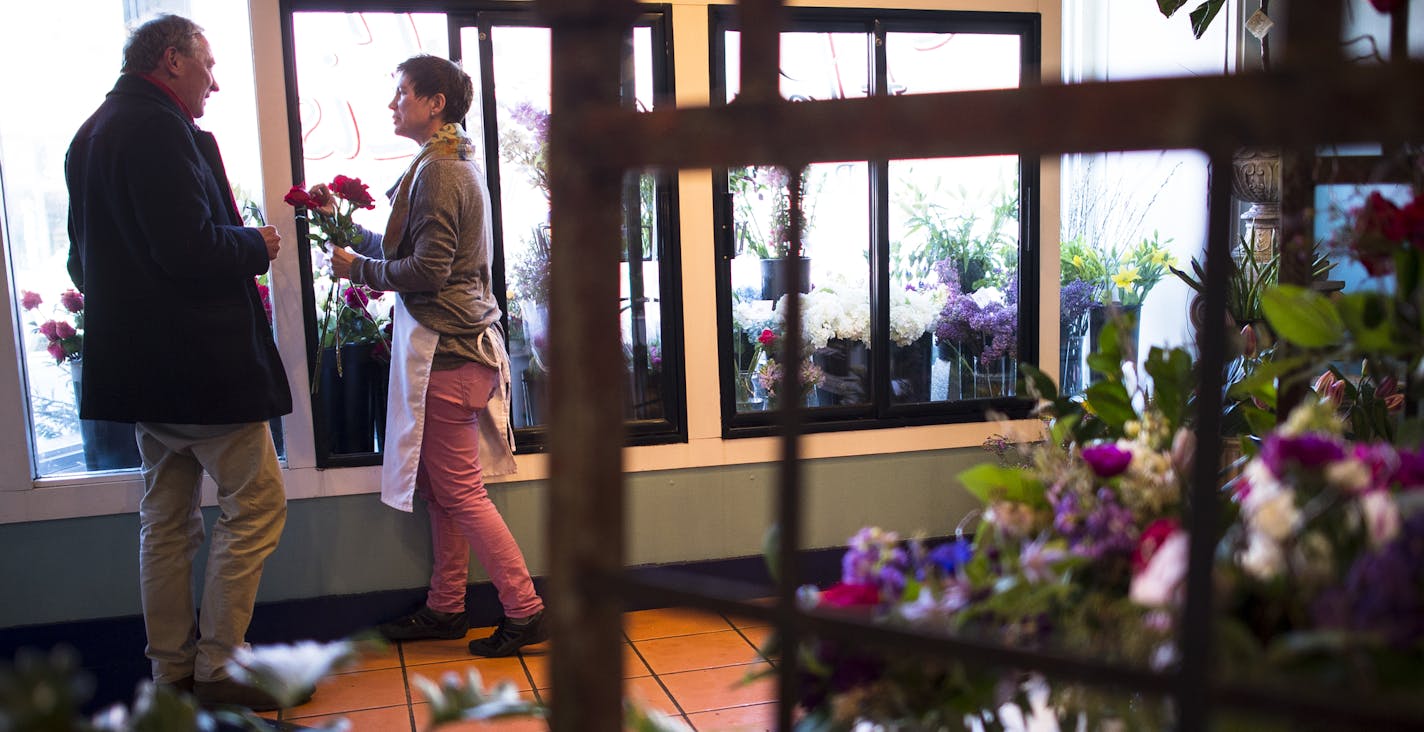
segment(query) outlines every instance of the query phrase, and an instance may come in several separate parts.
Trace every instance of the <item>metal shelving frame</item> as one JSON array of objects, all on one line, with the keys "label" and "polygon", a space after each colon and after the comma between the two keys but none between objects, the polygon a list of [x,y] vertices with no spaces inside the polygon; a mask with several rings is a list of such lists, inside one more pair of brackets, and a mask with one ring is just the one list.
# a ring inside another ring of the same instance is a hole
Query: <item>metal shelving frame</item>
[{"label": "metal shelving frame", "polygon": [[[1303,723],[1383,730],[1424,728],[1417,712],[1328,693],[1217,681],[1211,674],[1213,531],[1192,531],[1180,665],[1160,672],[1084,658],[1031,652],[966,638],[928,636],[798,609],[794,601],[802,517],[801,412],[793,406],[779,413],[781,467],[777,503],[779,579],[773,605],[736,601],[744,587],[674,574],[636,581],[625,574],[622,394],[603,376],[622,372],[617,302],[622,179],[625,170],[703,168],[748,164],[796,167],[817,160],[1196,149],[1212,160],[1204,322],[1221,322],[1225,312],[1225,272],[1230,250],[1230,157],[1240,147],[1271,147],[1283,150],[1282,282],[1309,281],[1314,149],[1323,144],[1368,140],[1393,148],[1424,139],[1424,66],[1404,54],[1408,2],[1393,12],[1391,62],[1372,66],[1347,65],[1339,52],[1342,0],[1314,0],[1276,9],[1273,43],[1284,44],[1280,63],[1268,71],[1229,76],[1065,85],[1041,84],[1018,89],[791,103],[778,96],[779,41],[785,10],[780,0],[741,0],[741,96],[725,107],[632,112],[619,106],[619,68],[623,34],[638,10],[631,0],[538,0],[538,10],[553,32],[550,169],[553,228],[561,233],[555,246],[578,255],[553,258],[552,346],[554,362],[580,365],[552,373],[550,536],[553,706],[552,728],[561,732],[609,732],[622,728],[621,613],[629,600],[651,600],[771,620],[786,650],[812,634],[916,654],[941,656],[990,665],[1037,669],[1053,677],[1171,698],[1180,730],[1207,730],[1217,708],[1259,712]],[[1199,444],[1185,522],[1189,527],[1216,526],[1218,514],[1219,408],[1225,341],[1205,328],[1197,339],[1201,361]],[[783,653],[776,665],[780,683],[779,728],[790,730],[799,670],[797,653]],[[793,298],[788,328],[800,327]]]}]

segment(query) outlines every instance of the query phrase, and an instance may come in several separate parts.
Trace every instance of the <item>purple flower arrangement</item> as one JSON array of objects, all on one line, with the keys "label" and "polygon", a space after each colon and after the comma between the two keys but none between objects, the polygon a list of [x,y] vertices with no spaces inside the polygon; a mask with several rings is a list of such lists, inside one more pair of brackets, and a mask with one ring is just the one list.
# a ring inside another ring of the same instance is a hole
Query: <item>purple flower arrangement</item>
[{"label": "purple flower arrangement", "polygon": [[953,263],[949,260],[942,260],[935,265],[935,269],[946,289],[948,296],[934,327],[935,336],[942,342],[954,343],[985,365],[1004,357],[1017,358],[1017,327],[1018,285],[1016,280],[1009,281],[1002,291],[992,288],[982,288],[972,293],[962,292]]},{"label": "purple flower arrangement", "polygon": [[1061,287],[1060,293],[1060,319],[1064,327],[1065,337],[1081,338],[1085,335],[1088,325],[1087,315],[1091,306],[1096,302],[1096,290],[1093,285],[1080,279],[1076,279]]},{"label": "purple flower arrangement", "polygon": [[[1052,649],[1168,669],[1178,658],[1176,622],[1183,608],[1190,536],[1181,523],[1182,495],[1195,449],[1191,424],[1171,421],[1150,405],[1117,436],[1064,445],[1048,440],[1029,447],[1021,464],[987,463],[958,476],[966,488],[985,503],[971,542],[963,536],[927,551],[918,541],[900,542],[895,532],[869,527],[850,538],[839,583],[825,591],[805,590],[801,598],[814,606],[856,613],[883,623],[936,632],[954,631],[1023,647]],[[1303,406],[1278,430],[1263,437],[1261,449],[1222,496],[1233,504],[1214,560],[1219,607],[1250,610],[1217,617],[1239,642],[1258,643],[1256,658],[1277,673],[1310,674],[1318,668],[1321,637],[1340,638],[1362,654],[1351,661],[1388,682],[1392,670],[1424,664],[1424,511],[1407,512],[1409,492],[1424,499],[1424,448],[1349,442],[1328,405]],[[997,709],[1019,681],[986,668],[925,663],[812,642],[821,671],[807,670],[802,704],[810,714],[915,722],[944,708]],[[1052,688],[1049,708],[1070,709],[1081,701],[1072,685]],[[1147,719],[1144,728],[1170,727],[1167,716]]]}]

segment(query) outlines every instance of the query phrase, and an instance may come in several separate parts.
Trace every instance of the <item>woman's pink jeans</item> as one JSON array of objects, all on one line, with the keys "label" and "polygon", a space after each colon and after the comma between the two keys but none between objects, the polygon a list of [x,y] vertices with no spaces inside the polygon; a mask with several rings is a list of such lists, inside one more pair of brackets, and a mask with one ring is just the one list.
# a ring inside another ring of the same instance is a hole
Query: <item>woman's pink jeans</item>
[{"label": "woman's pink jeans", "polygon": [[489,498],[482,480],[477,421],[478,411],[485,408],[498,380],[498,370],[472,362],[455,369],[432,371],[427,391],[425,424],[417,480],[417,494],[426,501],[431,523],[434,563],[427,603],[431,609],[443,612],[464,612],[471,549],[492,580],[507,618],[524,618],[543,610],[542,600],[536,593],[522,554],[499,512]]}]

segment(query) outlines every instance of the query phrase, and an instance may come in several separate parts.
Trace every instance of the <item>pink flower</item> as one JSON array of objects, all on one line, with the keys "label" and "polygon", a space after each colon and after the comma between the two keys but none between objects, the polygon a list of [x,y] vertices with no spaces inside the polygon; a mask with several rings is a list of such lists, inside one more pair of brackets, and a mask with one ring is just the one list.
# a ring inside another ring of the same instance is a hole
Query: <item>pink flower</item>
[{"label": "pink flower", "polygon": [[80,313],[84,308],[84,296],[80,293],[73,289],[69,289],[59,295],[62,306],[69,312],[74,313]]},{"label": "pink flower", "polygon": [[820,592],[820,604],[827,607],[841,608],[876,606],[880,600],[880,591],[876,586],[868,584],[852,584],[838,583]]},{"label": "pink flower", "polygon": [[51,341],[47,349],[48,353],[55,359],[57,363],[63,363],[66,359],[67,354],[63,344],[59,341]]},{"label": "pink flower", "polygon": [[1111,443],[1086,446],[1082,451],[1082,456],[1089,466],[1098,477],[1105,478],[1113,477],[1126,471],[1132,459],[1132,453]]},{"label": "pink flower", "polygon": [[57,337],[62,340],[74,337],[77,334],[75,329],[68,322],[58,321],[56,329]]},{"label": "pink flower", "polygon": [[24,310],[32,310],[42,304],[42,299],[39,294],[31,291],[22,291],[21,304]]},{"label": "pink flower", "polygon": [[1189,552],[1189,535],[1184,531],[1176,530],[1163,538],[1142,569],[1134,574],[1130,587],[1129,596],[1135,602],[1146,607],[1159,607],[1175,604],[1179,599],[1187,571]]},{"label": "pink flower", "polygon": [[55,341],[59,339],[58,330],[60,324],[59,321],[50,320],[38,326],[38,331],[50,341]]},{"label": "pink flower", "polygon": [[1162,546],[1168,537],[1180,530],[1180,524],[1176,519],[1168,518],[1164,518],[1154,521],[1145,528],[1140,536],[1134,553],[1132,565],[1134,573],[1144,570],[1153,556]]}]

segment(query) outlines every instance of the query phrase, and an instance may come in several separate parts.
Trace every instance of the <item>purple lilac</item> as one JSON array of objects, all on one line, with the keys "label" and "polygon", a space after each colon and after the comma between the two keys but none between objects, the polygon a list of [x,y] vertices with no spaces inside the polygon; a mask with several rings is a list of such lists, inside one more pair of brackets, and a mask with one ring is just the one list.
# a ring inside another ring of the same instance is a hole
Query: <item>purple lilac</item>
[{"label": "purple lilac", "polygon": [[1078,278],[1062,287],[1058,294],[1058,320],[1068,327],[1068,338],[1082,338],[1088,331],[1088,310],[1096,300],[1094,287]]},{"label": "purple lilac", "polygon": [[1016,280],[1011,280],[1004,289],[1005,303],[993,303],[980,307],[969,294],[961,291],[956,273],[950,260],[943,260],[934,266],[949,294],[935,325],[935,336],[942,341],[971,344],[978,342],[983,343],[983,349],[979,356],[982,363],[987,364],[1004,356],[1017,357],[1017,315],[1018,285]]},{"label": "purple lilac", "polygon": [[906,572],[910,567],[908,555],[902,547],[888,548],[882,538],[873,537],[869,529],[862,529],[851,540],[842,561],[842,583],[871,585],[880,589],[882,598],[898,598],[906,585]]},{"label": "purple lilac", "polygon": [[1273,474],[1279,477],[1283,476],[1288,463],[1294,463],[1307,470],[1317,468],[1342,459],[1344,455],[1343,449],[1338,439],[1327,435],[1309,433],[1297,436],[1286,437],[1275,434],[1268,436],[1261,450],[1260,457]]},{"label": "purple lilac", "polygon": [[1054,511],[1054,527],[1070,542],[1070,552],[1096,561],[1111,556],[1130,557],[1135,549],[1139,532],[1131,512],[1120,504],[1114,492],[1102,487],[1096,494],[1096,505],[1085,509],[1080,498],[1072,491],[1060,490],[1050,491],[1050,501]]},{"label": "purple lilac", "polygon": [[511,109],[511,116],[514,121],[534,132],[539,143],[543,144],[548,140],[549,124],[549,114],[527,102],[523,102]]}]

